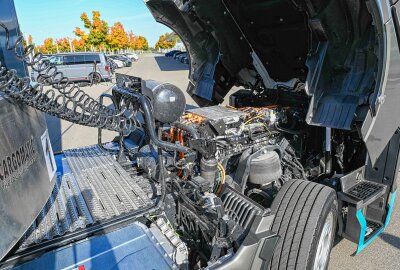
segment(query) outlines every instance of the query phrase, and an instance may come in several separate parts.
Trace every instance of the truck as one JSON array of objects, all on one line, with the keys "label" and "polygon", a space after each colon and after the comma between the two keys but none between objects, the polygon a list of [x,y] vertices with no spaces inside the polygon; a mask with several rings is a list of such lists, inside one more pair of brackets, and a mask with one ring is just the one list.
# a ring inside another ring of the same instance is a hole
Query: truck
[{"label": "truck", "polygon": [[[13,0],[1,0],[0,9],[0,268],[9,269],[321,269],[328,269],[330,254],[335,238],[344,238],[357,244],[355,255],[367,248],[388,227],[396,197],[400,142],[400,98],[399,83],[400,43],[399,2],[391,0],[347,1],[290,0],[212,1],[188,0],[145,0],[147,7],[157,21],[172,28],[185,44],[190,60],[190,70],[187,91],[200,107],[186,106],[185,94],[174,85],[116,73],[116,83],[111,92],[94,99],[72,82],[40,53],[33,53],[33,45],[24,47]],[[44,113],[77,124],[98,129],[98,144],[53,153]],[[29,79],[28,67],[46,79],[46,86]],[[113,130],[117,135],[112,142],[103,142],[102,130]],[[235,85],[241,89],[226,96]],[[225,99],[229,100],[229,106],[220,105]]]}]

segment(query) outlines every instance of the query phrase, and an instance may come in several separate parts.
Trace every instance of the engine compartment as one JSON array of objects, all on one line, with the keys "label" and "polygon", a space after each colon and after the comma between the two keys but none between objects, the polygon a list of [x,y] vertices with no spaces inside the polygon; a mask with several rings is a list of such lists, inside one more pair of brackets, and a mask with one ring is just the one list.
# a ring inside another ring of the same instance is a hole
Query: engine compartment
[{"label": "engine compartment", "polygon": [[[301,94],[296,98],[292,93],[281,90],[266,90],[261,93],[253,93],[249,91],[239,91],[230,97],[230,106],[191,107],[184,109],[178,100],[183,100],[179,90],[167,84],[150,83],[135,77],[117,74],[117,84],[113,90],[113,101],[116,108],[123,113],[135,111],[143,115],[143,121],[138,120],[137,129],[127,135],[121,134],[119,145],[125,145],[115,155],[117,161],[122,157],[128,158],[139,175],[154,186],[157,196],[153,197],[157,205],[157,210],[148,210],[151,215],[150,224],[160,218],[167,219],[170,227],[188,248],[187,266],[191,269],[216,266],[240,253],[249,239],[265,240],[255,237],[257,229],[268,233],[274,215],[270,208],[279,190],[286,182],[299,179],[323,183],[337,190],[341,189],[338,181],[325,181],[335,174],[342,174],[358,167],[363,162],[359,157],[363,150],[363,145],[357,133],[346,131],[337,131],[327,134],[329,130],[319,127],[309,126],[305,121],[307,97]],[[155,114],[161,105],[168,115],[168,122],[159,120],[167,116]],[[141,118],[134,114],[136,119]]]},{"label": "engine compartment", "polygon": [[[132,76],[117,74],[117,83],[110,97],[120,117],[125,116],[133,126],[129,133],[121,132],[112,144],[101,144],[101,132],[98,146],[65,151],[59,162],[62,169],[57,180],[56,188],[42,212],[21,241],[14,257],[20,257],[24,254],[35,254],[35,249],[52,249],[63,241],[75,241],[93,229],[111,226],[119,219],[138,220],[148,228],[162,222],[164,229],[157,233],[168,235],[171,243],[172,254],[179,254],[179,262],[170,257],[181,269],[211,268],[226,262],[247,248],[247,242],[264,242],[267,233],[273,239],[278,236],[269,230],[274,216],[270,207],[280,189],[285,183],[298,179],[320,182],[339,190],[338,181],[324,182],[332,174],[348,171],[359,162],[357,152],[363,150],[357,134],[340,130],[328,136],[324,128],[308,126],[305,120],[308,98],[300,94],[297,98],[283,90],[277,91],[273,89],[258,93],[241,90],[232,95],[228,106],[191,107],[183,108],[184,94],[173,85],[142,80]],[[347,155],[344,160],[344,151],[353,152]]]}]

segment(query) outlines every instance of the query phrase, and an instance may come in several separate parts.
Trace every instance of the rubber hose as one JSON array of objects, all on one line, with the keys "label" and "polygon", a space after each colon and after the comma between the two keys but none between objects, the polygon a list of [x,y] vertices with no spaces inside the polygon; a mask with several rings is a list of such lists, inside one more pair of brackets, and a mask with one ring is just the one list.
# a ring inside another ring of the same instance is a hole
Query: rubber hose
[{"label": "rubber hose", "polygon": [[155,127],[154,118],[151,109],[150,101],[144,96],[140,96],[138,100],[141,104],[141,106],[143,111],[146,124],[146,128],[148,132],[150,138],[156,146],[166,149],[179,152],[187,153],[190,149],[187,147],[180,145],[170,143],[160,140],[157,136],[155,131]]},{"label": "rubber hose", "polygon": [[199,139],[199,135],[194,127],[178,122],[174,122],[174,123],[170,124],[175,127],[186,131],[192,135],[193,139]]}]

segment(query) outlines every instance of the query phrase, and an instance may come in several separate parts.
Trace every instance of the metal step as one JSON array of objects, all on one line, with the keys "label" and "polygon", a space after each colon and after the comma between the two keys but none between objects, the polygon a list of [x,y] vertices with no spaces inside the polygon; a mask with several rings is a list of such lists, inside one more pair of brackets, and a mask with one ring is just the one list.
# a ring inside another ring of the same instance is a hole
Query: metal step
[{"label": "metal step", "polygon": [[339,199],[355,205],[357,209],[362,208],[370,204],[378,198],[386,193],[387,186],[379,183],[363,180],[353,186],[348,189],[344,191],[339,193]]},{"label": "metal step", "polygon": [[48,201],[38,217],[20,241],[20,249],[66,234],[102,221],[110,220],[114,217],[130,213],[144,208],[152,204],[150,190],[143,191],[141,186],[149,185],[148,180],[143,177],[127,173],[110,153],[96,146],[81,148],[64,151],[64,156],[58,163],[58,177],[53,191]]},{"label": "metal step", "polygon": [[366,242],[370,240],[375,234],[383,228],[383,224],[375,222],[370,220],[366,220],[366,228],[364,236],[364,238]]}]

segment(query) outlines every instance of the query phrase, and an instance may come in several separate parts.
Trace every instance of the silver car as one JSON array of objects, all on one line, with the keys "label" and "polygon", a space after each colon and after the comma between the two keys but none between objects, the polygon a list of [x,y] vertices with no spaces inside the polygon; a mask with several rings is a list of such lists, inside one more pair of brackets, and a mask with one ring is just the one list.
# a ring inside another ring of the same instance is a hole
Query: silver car
[{"label": "silver car", "polygon": [[[54,55],[49,58],[50,63],[55,65],[58,71],[64,73],[62,74],[71,81],[89,81],[97,83],[101,81],[106,81],[110,80],[111,76],[110,68],[107,64],[106,56],[102,53],[67,53],[61,54]],[[37,72],[33,71],[32,74],[33,79],[39,82],[46,82],[46,78],[42,78],[38,76]],[[53,71],[49,71],[50,75]]]}]

